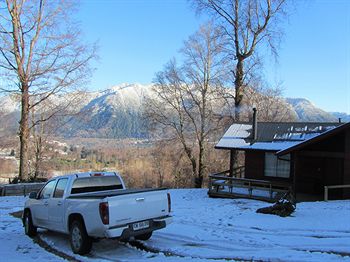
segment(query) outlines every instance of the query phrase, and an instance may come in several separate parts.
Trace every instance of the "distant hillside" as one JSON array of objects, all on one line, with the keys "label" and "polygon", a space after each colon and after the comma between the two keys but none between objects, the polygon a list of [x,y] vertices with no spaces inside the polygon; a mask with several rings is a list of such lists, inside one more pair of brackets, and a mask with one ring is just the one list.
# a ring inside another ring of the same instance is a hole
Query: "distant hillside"
[{"label": "distant hillside", "polygon": [[87,104],[82,107],[80,116],[73,118],[65,135],[73,136],[92,137],[125,138],[143,138],[147,137],[147,125],[142,116],[142,103],[145,95],[151,87],[148,86],[123,84],[101,92]]},{"label": "distant hillside", "polygon": [[327,112],[317,107],[308,100],[303,98],[286,98],[287,103],[288,103],[292,106],[296,113],[299,121],[312,122],[333,122],[338,121],[338,118],[330,113]]},{"label": "distant hillside", "polygon": [[[121,84],[106,90],[89,93],[83,93],[83,103],[76,104],[74,110],[79,113],[72,117],[67,117],[68,124],[57,130],[57,133],[62,136],[69,137],[124,138],[148,138],[148,132],[147,123],[143,116],[143,101],[146,95],[151,93],[151,85],[129,84]],[[336,112],[328,113],[312,104],[311,102],[303,98],[286,98],[282,103],[288,103],[291,113],[296,116],[298,121],[321,122],[337,122],[339,117],[345,122],[350,121],[350,115]],[[17,134],[20,113],[18,101],[12,97],[0,97],[0,128],[0,137],[9,134]]]},{"label": "distant hillside", "polygon": [[344,122],[350,122],[350,115],[345,113],[339,112],[329,112],[338,119],[341,118],[341,121]]}]

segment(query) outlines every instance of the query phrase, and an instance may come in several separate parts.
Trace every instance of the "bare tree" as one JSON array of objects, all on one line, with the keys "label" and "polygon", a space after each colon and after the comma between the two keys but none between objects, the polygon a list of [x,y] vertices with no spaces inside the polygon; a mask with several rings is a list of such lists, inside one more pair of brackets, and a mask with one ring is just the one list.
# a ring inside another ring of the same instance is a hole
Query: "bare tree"
[{"label": "bare tree", "polygon": [[78,119],[86,112],[81,109],[82,105],[86,98],[86,93],[77,91],[67,94],[59,95],[57,94],[53,95],[49,98],[43,101],[37,106],[32,108],[30,120],[31,120],[30,131],[31,137],[31,145],[28,149],[32,158],[29,158],[30,162],[30,172],[31,178],[36,179],[39,175],[43,176],[45,173],[43,162],[44,158],[47,158],[48,150],[49,149],[48,145],[54,135],[58,135],[62,129],[66,128],[72,118]]},{"label": "bare tree", "polygon": [[268,46],[273,53],[277,55],[277,46],[281,35],[281,31],[278,27],[278,21],[285,12],[287,0],[191,0],[199,12],[204,11],[214,16],[219,24],[223,29],[230,42],[227,47],[227,51],[231,58],[237,61],[231,70],[234,78],[235,98],[235,121],[240,120],[240,107],[244,94],[243,89],[249,85],[249,79],[254,69],[259,62],[258,52],[258,48],[264,46]]},{"label": "bare tree", "polygon": [[163,71],[158,73],[155,80],[154,90],[154,97],[147,102],[147,115],[157,124],[163,127],[165,131],[169,131],[176,136],[178,140],[181,144],[188,159],[191,164],[195,187],[201,187],[202,185],[205,172],[205,157],[208,143],[211,134],[220,128],[220,117],[216,117],[223,111],[221,95],[223,91],[228,70],[224,67],[230,64],[222,54],[223,42],[222,33],[210,24],[205,25],[200,30],[186,41],[181,52],[184,57],[184,64],[180,67],[173,61],[169,62]]},{"label": "bare tree", "polygon": [[255,87],[246,87],[244,91],[243,106],[241,106],[247,110],[241,110],[241,117],[247,119],[252,119],[252,108],[257,108],[258,112],[258,120],[260,121],[281,122],[296,121],[297,117],[291,105],[286,102],[282,95],[282,89],[278,86],[274,88],[268,88],[258,85],[261,83],[256,83]]},{"label": "bare tree", "polygon": [[[21,0],[7,0],[0,4],[0,72],[5,84],[0,87],[2,91],[21,94],[21,117],[19,130],[20,148],[20,159],[19,178],[23,180],[28,178],[28,147],[30,132],[30,111],[55,94],[61,94],[75,88],[86,80],[90,73],[89,62],[94,56],[94,48],[82,44],[77,24],[72,21],[71,13],[75,8],[75,1],[61,0],[33,0],[29,1]],[[43,119],[37,119],[33,124],[38,124],[52,117],[51,115]]]}]

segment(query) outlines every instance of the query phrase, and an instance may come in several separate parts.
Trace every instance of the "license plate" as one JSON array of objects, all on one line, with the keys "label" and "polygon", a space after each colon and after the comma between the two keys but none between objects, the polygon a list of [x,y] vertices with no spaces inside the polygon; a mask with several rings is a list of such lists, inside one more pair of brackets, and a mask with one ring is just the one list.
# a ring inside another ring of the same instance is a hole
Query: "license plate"
[{"label": "license plate", "polygon": [[132,225],[134,231],[135,230],[136,232],[136,230],[140,230],[146,228],[150,227],[149,226],[149,221],[144,221],[135,223]]}]

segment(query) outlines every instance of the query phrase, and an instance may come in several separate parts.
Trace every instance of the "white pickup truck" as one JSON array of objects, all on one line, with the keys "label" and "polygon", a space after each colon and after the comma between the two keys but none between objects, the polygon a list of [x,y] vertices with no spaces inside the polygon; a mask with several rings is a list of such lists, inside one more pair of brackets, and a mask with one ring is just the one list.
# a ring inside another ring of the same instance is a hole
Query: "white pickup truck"
[{"label": "white pickup truck", "polygon": [[165,189],[126,189],[123,181],[119,174],[112,172],[88,172],[56,177],[48,181],[38,193],[32,192],[25,204],[23,214],[23,224],[27,235],[31,237],[36,235],[38,227],[69,234],[71,247],[74,253],[85,254],[90,252],[93,239],[104,238],[118,238],[122,240],[127,240],[132,237],[141,240],[146,240],[150,238],[153,231],[163,228],[172,221],[170,193]]}]

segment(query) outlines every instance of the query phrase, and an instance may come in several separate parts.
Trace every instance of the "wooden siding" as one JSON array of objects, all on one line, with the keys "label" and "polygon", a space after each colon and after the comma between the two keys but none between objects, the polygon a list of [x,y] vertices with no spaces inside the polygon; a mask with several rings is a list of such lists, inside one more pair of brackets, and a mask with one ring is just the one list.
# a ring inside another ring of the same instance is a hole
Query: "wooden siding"
[{"label": "wooden siding", "polygon": [[[319,195],[319,199],[322,200],[324,192],[324,186],[350,184],[350,167],[349,160],[346,160],[349,155],[348,151],[350,151],[350,129],[349,131],[345,131],[324,140],[308,146],[294,153],[295,159],[295,175],[296,173],[295,188],[297,193],[302,193],[315,195]],[[349,189],[339,189],[330,191],[330,199],[338,199],[350,197],[348,193]]]},{"label": "wooden siding", "polygon": [[[343,184],[348,185],[350,184],[350,130],[347,130],[344,140],[345,140],[344,151],[344,167]],[[346,198],[350,198],[350,189],[343,189],[343,197]]]},{"label": "wooden siding", "polygon": [[246,151],[245,160],[245,178],[251,179],[266,180],[278,182],[289,183],[293,182],[292,181],[292,176],[291,173],[289,178],[276,177],[266,176],[264,175],[265,171],[265,152],[263,151]]},{"label": "wooden siding", "polygon": [[246,151],[245,154],[245,178],[252,179],[258,179],[262,180],[265,178],[264,175],[264,164],[265,152],[261,151]]}]

